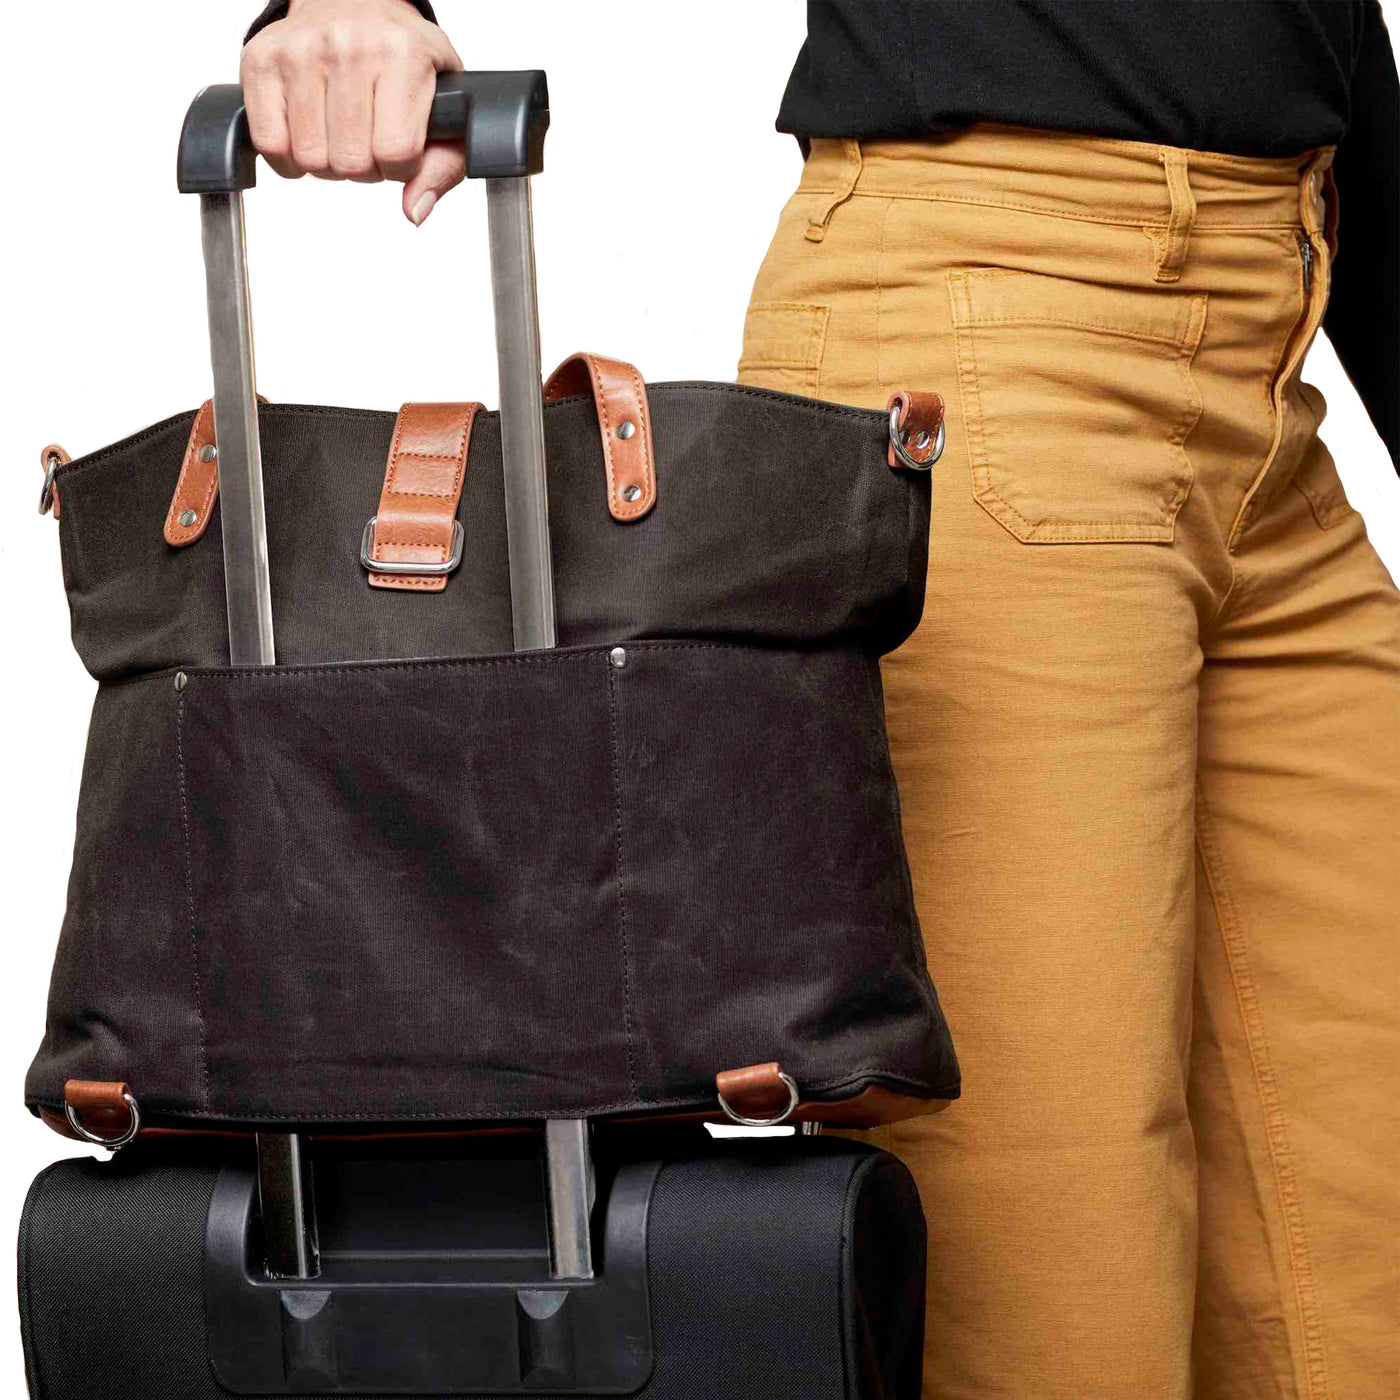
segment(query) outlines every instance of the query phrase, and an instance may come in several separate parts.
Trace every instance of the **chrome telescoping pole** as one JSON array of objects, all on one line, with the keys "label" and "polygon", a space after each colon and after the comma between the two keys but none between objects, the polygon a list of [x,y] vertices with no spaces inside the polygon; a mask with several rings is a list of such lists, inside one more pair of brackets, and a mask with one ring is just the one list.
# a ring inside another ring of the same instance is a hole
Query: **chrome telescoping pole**
[{"label": "chrome telescoping pole", "polygon": [[515,650],[553,648],[557,639],[549,527],[536,279],[529,177],[486,179],[488,224],[500,394],[500,408],[506,516]]},{"label": "chrome telescoping pole", "polygon": [[230,663],[235,666],[272,665],[275,659],[264,501],[242,192],[201,194],[200,201],[214,395],[214,413],[229,630]]},{"label": "chrome telescoping pole", "polygon": [[[488,225],[500,392],[500,411],[514,644],[517,651],[551,648],[558,642],[549,527],[540,348],[530,185],[528,177],[487,178]],[[551,1270],[555,1278],[593,1278],[590,1221],[595,1189],[587,1119],[549,1120],[544,1131]]]},{"label": "chrome telescoping pole", "polygon": [[[237,191],[200,194],[202,238],[206,277],[230,657],[232,666],[273,665],[275,652],[242,192]],[[267,1268],[275,1277],[314,1278],[319,1269],[310,1155],[301,1135],[258,1133],[257,1140],[259,1188]]]}]

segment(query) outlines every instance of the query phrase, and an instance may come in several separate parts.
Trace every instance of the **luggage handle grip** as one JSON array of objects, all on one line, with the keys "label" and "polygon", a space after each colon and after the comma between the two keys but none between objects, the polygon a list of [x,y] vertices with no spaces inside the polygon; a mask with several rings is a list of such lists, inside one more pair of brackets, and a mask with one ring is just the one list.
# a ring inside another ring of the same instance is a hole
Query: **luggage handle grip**
[{"label": "luggage handle grip", "polygon": [[[446,72],[438,73],[427,133],[432,140],[461,139],[465,144],[467,178],[520,178],[542,172],[544,142],[550,119],[546,75],[542,70]],[[181,132],[177,161],[178,187],[181,193],[233,193],[256,185],[256,152],[251,141],[242,90],[237,84],[218,84],[204,88],[190,104]]]}]

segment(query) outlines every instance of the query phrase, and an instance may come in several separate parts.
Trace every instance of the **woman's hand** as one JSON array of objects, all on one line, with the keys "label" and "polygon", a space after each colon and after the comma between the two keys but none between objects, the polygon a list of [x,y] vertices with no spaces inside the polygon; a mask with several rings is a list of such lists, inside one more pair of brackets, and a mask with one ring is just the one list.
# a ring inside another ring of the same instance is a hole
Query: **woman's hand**
[{"label": "woman's hand", "polygon": [[425,20],[408,0],[292,0],[288,17],[265,28],[242,50],[241,77],[253,143],[278,175],[373,182],[386,179],[405,183],[402,204],[405,216],[417,226],[425,220],[439,198],[464,178],[464,154],[455,142],[424,142],[437,71],[461,69],[461,61],[441,29]]}]

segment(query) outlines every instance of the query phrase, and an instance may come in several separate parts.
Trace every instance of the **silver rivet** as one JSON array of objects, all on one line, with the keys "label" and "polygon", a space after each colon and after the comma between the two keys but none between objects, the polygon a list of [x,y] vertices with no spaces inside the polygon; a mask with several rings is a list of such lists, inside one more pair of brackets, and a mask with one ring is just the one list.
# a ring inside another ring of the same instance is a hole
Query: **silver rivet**
[{"label": "silver rivet", "polygon": [[927,431],[921,431],[918,435],[915,441],[915,448],[918,450],[924,450],[930,445],[931,439]]},{"label": "silver rivet", "polygon": [[186,687],[188,683],[188,676],[182,671],[177,672],[174,682],[175,690],[179,692],[183,691]]},{"label": "silver rivet", "polygon": [[630,484],[623,489],[622,496],[625,501],[634,502],[640,498],[642,494],[642,488],[635,484]]},{"label": "silver rivet", "polygon": [[627,651],[622,647],[618,646],[613,648],[609,654],[609,659],[611,664],[614,668],[621,669],[627,664]]},{"label": "silver rivet", "polygon": [[627,440],[634,436],[636,430],[636,426],[631,420],[624,420],[617,429],[617,435],[619,439]]},{"label": "silver rivet", "polygon": [[178,518],[178,522],[180,526],[187,528],[191,526],[197,521],[198,517],[197,512],[192,509],[187,509],[181,512]]},{"label": "silver rivet", "polygon": [[206,444],[201,449],[199,454],[200,460],[206,463],[214,461],[217,456],[217,447],[213,444]]}]

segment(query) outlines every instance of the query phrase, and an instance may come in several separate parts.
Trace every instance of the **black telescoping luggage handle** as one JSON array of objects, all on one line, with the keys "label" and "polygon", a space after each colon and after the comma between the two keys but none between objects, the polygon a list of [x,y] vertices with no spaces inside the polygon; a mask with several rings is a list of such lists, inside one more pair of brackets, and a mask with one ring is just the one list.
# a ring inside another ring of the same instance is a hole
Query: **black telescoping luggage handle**
[{"label": "black telescoping luggage handle", "polygon": [[[438,73],[427,134],[433,140],[457,139],[465,142],[467,178],[519,178],[541,173],[549,113],[546,74],[541,70]],[[218,84],[202,89],[188,110],[181,133],[177,162],[178,189],[183,193],[228,193],[253,187],[256,182],[256,152],[251,141],[242,90],[237,84]]]},{"label": "black telescoping luggage handle", "polygon": [[[501,404],[500,416],[514,641],[517,650],[553,647],[557,640],[550,545],[530,176],[541,171],[549,113],[546,78],[540,70],[438,74],[427,136],[464,142],[467,176],[485,180]],[[215,84],[196,95],[182,127],[177,162],[178,189],[200,197],[209,322],[231,665],[272,665],[275,657],[242,191],[255,185],[256,163],[241,87]],[[309,1145],[300,1133],[258,1133],[258,1172],[268,1269],[282,1277],[309,1278],[319,1271]],[[594,1276],[589,1219],[595,1193],[587,1121],[567,1118],[544,1125],[551,1273],[555,1278],[587,1280]]]}]

